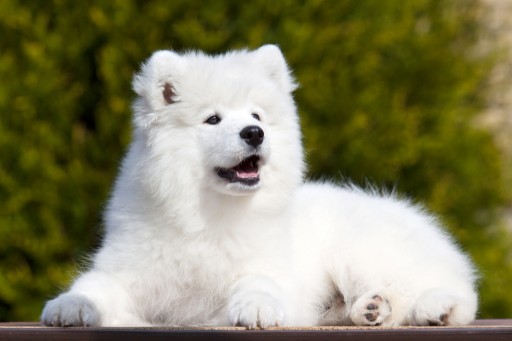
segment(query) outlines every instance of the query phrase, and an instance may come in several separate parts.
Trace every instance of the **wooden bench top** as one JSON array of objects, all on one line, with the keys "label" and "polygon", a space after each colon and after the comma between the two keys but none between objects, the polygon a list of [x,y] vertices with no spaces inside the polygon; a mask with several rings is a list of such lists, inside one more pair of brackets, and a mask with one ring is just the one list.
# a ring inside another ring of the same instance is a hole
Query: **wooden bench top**
[{"label": "wooden bench top", "polygon": [[441,341],[446,340],[512,340],[512,319],[477,320],[469,326],[457,327],[396,327],[392,328],[376,327],[314,327],[272,328],[265,330],[247,330],[237,327],[193,328],[97,328],[69,327],[65,328],[45,327],[38,323],[18,322],[0,323],[0,340],[120,340],[239,340],[278,340],[282,341],[293,340],[410,340],[418,341],[425,340]]}]

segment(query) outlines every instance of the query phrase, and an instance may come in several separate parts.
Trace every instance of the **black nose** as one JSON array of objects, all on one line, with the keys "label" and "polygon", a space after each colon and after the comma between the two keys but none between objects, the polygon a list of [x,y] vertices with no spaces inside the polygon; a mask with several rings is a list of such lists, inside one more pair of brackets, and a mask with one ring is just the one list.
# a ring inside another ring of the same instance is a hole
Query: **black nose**
[{"label": "black nose", "polygon": [[260,127],[256,126],[246,126],[240,133],[240,137],[245,140],[246,143],[256,148],[257,147],[263,142],[264,138],[264,132]]}]

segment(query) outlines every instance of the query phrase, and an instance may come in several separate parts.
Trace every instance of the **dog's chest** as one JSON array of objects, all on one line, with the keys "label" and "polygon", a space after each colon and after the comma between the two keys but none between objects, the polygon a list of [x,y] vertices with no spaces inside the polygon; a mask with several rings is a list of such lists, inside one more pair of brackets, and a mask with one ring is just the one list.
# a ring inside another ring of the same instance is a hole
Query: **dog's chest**
[{"label": "dog's chest", "polygon": [[225,308],[227,298],[230,287],[237,277],[237,265],[228,254],[224,245],[199,239],[194,240],[182,240],[164,243],[156,243],[152,253],[151,261],[145,264],[139,277],[135,279],[134,290],[135,300],[141,315],[147,320],[153,323],[167,325],[208,324],[216,324],[219,316],[226,316],[222,312]]}]

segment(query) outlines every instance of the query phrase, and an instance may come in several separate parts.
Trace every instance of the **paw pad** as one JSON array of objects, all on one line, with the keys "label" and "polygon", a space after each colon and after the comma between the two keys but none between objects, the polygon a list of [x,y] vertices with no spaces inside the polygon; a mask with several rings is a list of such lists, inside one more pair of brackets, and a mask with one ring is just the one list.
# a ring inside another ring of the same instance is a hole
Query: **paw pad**
[{"label": "paw pad", "polygon": [[366,298],[363,297],[358,300],[354,306],[351,313],[351,318],[353,322],[357,325],[379,326],[390,316],[391,312],[391,308],[389,302],[380,295],[373,295]]}]

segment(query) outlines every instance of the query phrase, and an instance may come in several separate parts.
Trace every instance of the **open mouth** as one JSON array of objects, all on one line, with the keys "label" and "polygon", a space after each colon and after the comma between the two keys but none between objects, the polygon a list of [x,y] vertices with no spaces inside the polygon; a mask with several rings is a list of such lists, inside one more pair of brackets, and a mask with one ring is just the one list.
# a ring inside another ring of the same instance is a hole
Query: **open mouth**
[{"label": "open mouth", "polygon": [[245,159],[237,165],[233,167],[229,168],[215,168],[215,171],[219,177],[227,180],[231,183],[241,183],[249,186],[253,186],[257,184],[260,180],[259,175],[259,166],[260,156],[254,155]]}]

